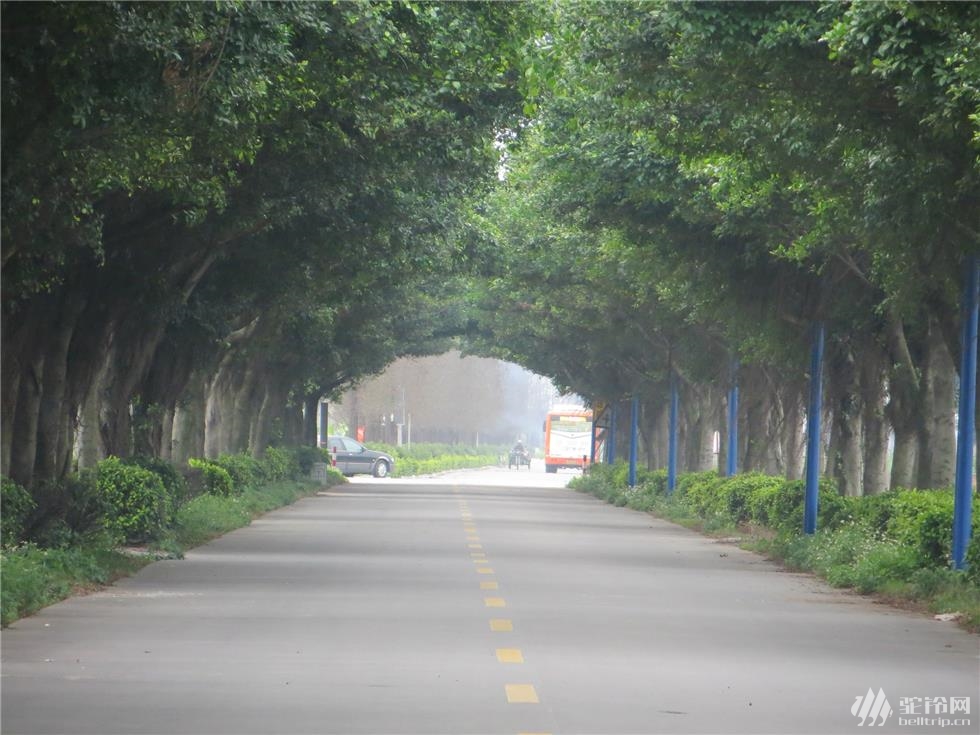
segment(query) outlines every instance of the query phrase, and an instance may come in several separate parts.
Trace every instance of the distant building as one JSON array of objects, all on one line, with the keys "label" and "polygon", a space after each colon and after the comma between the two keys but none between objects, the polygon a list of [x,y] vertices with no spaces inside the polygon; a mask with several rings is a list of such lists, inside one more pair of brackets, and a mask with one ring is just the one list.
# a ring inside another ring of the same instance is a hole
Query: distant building
[{"label": "distant building", "polygon": [[427,442],[471,444],[511,444],[519,437],[532,447],[541,446],[543,416],[558,396],[549,380],[513,364],[488,358],[463,357],[456,350],[440,356],[399,359],[381,375],[364,382],[330,406],[330,423],[344,424],[352,436],[360,426],[364,429],[365,440],[388,443]]}]

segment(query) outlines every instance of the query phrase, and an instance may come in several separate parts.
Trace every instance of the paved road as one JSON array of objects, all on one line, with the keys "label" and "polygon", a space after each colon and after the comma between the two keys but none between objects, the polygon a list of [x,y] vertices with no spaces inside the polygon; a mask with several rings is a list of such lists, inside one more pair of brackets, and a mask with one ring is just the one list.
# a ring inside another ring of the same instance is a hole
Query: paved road
[{"label": "paved road", "polygon": [[[894,714],[873,732],[978,732],[978,640],[951,625],[878,606],[770,565],[755,556],[629,510],[615,508],[562,488],[570,475],[495,470],[408,481],[362,479],[277,512],[192,553],[185,560],[159,562],[104,592],[67,601],[11,626],[2,636],[2,732],[18,733],[864,733],[850,707],[870,689],[883,691]],[[900,707],[929,698],[969,697],[971,725],[960,729],[901,725]]]}]

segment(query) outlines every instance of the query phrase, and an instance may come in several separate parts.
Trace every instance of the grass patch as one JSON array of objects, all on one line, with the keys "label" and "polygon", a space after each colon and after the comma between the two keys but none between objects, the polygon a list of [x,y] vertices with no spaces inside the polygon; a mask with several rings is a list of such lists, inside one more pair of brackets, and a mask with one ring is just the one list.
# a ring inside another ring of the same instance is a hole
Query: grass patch
[{"label": "grass patch", "polygon": [[154,560],[150,555],[134,556],[112,549],[96,547],[82,547],[51,549],[39,548],[31,543],[2,551],[0,555],[0,579],[2,586],[0,597],[0,618],[5,626],[17,619],[63,599],[79,591],[97,588],[133,573]]},{"label": "grass patch", "polygon": [[309,495],[321,486],[315,482],[303,480],[285,480],[266,485],[257,489],[250,488],[238,496],[202,495],[188,502],[177,513],[172,536],[164,540],[159,546],[163,550],[186,549],[199,545],[233,530],[248,525],[253,518],[271,510],[290,504],[301,498]]}]

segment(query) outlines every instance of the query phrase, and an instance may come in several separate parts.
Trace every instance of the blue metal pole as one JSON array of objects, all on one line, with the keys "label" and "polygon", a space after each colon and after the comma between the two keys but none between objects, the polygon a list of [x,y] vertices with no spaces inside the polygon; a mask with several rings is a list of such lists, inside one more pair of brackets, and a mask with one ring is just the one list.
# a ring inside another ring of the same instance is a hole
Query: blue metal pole
[{"label": "blue metal pole", "polygon": [[810,393],[807,418],[807,432],[806,477],[804,513],[804,532],[809,535],[815,534],[818,510],[819,470],[821,429],[822,391],[822,374],[825,332],[825,328],[822,322],[815,323],[811,353],[810,380]]},{"label": "blue metal pole", "polygon": [[954,570],[964,569],[967,548],[970,542],[972,514],[973,486],[973,460],[975,429],[978,322],[978,289],[980,285],[980,269],[977,256],[968,258],[963,299],[962,355],[961,359],[958,426],[953,532],[952,558]]},{"label": "blue metal pole", "polygon": [[668,447],[668,469],[667,488],[668,494],[673,493],[676,486],[677,472],[678,419],[678,409],[679,399],[676,379],[672,373],[670,380],[669,438]]},{"label": "blue metal pole", "polygon": [[738,360],[733,360],[731,368],[731,380],[728,403],[728,438],[726,475],[731,477],[737,474],[738,438],[738,404],[739,400],[738,373],[739,365]]},{"label": "blue metal pole", "polygon": [[630,487],[635,487],[637,480],[638,433],[638,424],[639,402],[638,398],[634,396],[631,401],[630,428],[629,472],[629,478],[628,483]]},{"label": "blue metal pole", "polygon": [[616,440],[618,413],[618,408],[616,403],[612,403],[609,436],[607,444],[607,464],[613,464],[616,459]]}]

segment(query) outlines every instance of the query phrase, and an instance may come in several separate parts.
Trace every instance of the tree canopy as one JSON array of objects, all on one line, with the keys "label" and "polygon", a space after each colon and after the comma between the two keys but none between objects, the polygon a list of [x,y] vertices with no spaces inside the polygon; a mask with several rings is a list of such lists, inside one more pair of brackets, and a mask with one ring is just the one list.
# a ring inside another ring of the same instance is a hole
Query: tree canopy
[{"label": "tree canopy", "polygon": [[[96,453],[130,454],[135,448],[162,454],[261,448],[275,431],[298,434],[296,408],[382,367],[399,355],[444,349],[458,319],[451,304],[461,259],[451,234],[460,218],[462,201],[494,182],[496,131],[515,124],[521,108],[518,64],[530,30],[529,8],[517,4],[193,3],[3,4],[3,160],[4,472],[23,482],[60,476],[69,469],[75,444]],[[132,416],[153,429],[149,438],[134,435]],[[187,418],[186,431],[167,425]]]},{"label": "tree canopy", "polygon": [[[829,325],[829,469],[852,494],[895,485],[943,486],[951,478],[952,416],[962,262],[980,249],[980,63],[980,5],[973,3],[601,3],[4,3],[2,63],[3,473],[27,484],[57,478],[95,456],[140,452],[173,457],[261,448],[274,441],[310,441],[314,403],[405,355],[441,352],[464,336],[468,351],[514,360],[595,401],[641,397],[648,462],[660,463],[667,382],[681,381],[688,467],[708,466],[734,358],[746,397],[740,464],[790,474],[798,473],[806,345],[814,321]],[[896,446],[889,479],[885,463],[891,435]]]},{"label": "tree canopy", "polygon": [[[488,204],[496,242],[506,254],[507,274],[485,288],[483,306],[497,353],[526,361],[570,388],[608,400],[638,395],[662,410],[669,371],[681,376],[692,426],[720,408],[730,357],[742,358],[743,378],[770,395],[757,418],[785,414],[798,427],[800,390],[811,323],[826,320],[831,334],[831,468],[850,492],[882,490],[881,468],[889,429],[897,441],[892,483],[936,486],[951,481],[953,363],[959,351],[956,328],[963,256],[980,248],[976,216],[980,186],[977,143],[980,76],[974,53],[980,33],[980,8],[974,4],[840,3],[599,3],[558,6],[534,72],[543,80],[533,122],[521,128],[510,156],[508,180]],[[770,444],[799,443],[786,426],[753,425],[747,435]],[[765,469],[795,471],[772,454]]]}]

